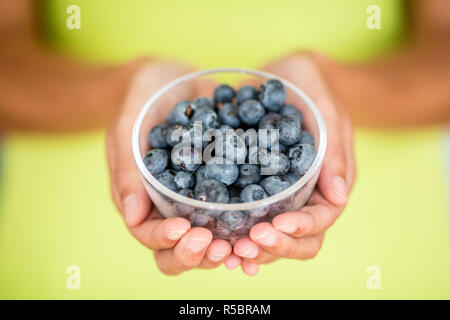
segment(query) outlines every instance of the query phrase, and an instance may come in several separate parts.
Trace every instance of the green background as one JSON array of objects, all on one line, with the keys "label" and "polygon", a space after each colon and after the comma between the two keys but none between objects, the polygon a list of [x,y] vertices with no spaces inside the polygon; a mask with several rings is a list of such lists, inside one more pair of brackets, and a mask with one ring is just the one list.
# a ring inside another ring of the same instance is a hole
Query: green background
[{"label": "green background", "polygon": [[[0,196],[0,298],[83,298],[222,299],[375,298],[450,298],[450,259],[448,187],[445,183],[444,134],[440,128],[381,131],[357,129],[356,136],[357,180],[348,208],[326,235],[322,251],[311,261],[281,260],[263,267],[257,277],[246,277],[240,270],[229,271],[222,267],[215,270],[196,270],[174,277],[164,276],[156,267],[152,253],[142,246],[128,233],[110,198],[103,132],[62,135],[14,135],[5,140],[2,190]],[[143,54],[186,61],[200,68],[231,66],[256,68],[272,59],[299,49],[316,49],[342,60],[361,60],[374,58],[395,47],[401,42],[405,20],[401,3],[393,1],[236,1],[56,1],[46,2],[42,9],[44,28],[49,43],[57,49],[90,61],[120,62]],[[373,4],[381,6],[382,30],[369,30],[366,26],[366,7]],[[75,3],[81,7],[81,30],[68,30],[66,7]],[[69,290],[66,286],[68,265],[78,265],[81,270],[81,290]],[[381,271],[381,290],[369,290],[366,285],[369,265],[378,265]]]}]

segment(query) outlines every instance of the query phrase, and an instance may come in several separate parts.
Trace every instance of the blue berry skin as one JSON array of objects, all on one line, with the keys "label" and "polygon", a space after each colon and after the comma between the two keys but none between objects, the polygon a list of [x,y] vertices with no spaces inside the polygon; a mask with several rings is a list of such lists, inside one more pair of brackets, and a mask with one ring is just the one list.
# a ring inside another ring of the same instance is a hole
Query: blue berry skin
[{"label": "blue berry skin", "polygon": [[278,123],[276,128],[279,130],[279,138],[281,143],[287,146],[291,146],[297,143],[301,140],[302,134],[301,125],[299,119],[292,115],[286,115],[281,118]]},{"label": "blue berry skin", "polygon": [[166,187],[173,191],[177,191],[177,187],[175,182],[174,180],[176,173],[176,171],[169,169],[166,170],[156,175],[155,178],[162,184]]},{"label": "blue berry skin", "polygon": [[215,103],[214,102],[211,98],[203,96],[201,97],[199,97],[194,100],[195,105],[199,108],[203,107],[207,107],[213,109],[214,111],[215,107]]},{"label": "blue berry skin", "polygon": [[192,227],[203,227],[212,226],[213,222],[213,218],[207,214],[202,212],[193,212],[190,217],[190,222]]},{"label": "blue berry skin", "polygon": [[262,117],[258,124],[258,127],[261,129],[275,129],[279,120],[281,119],[281,115],[277,113],[269,112],[271,113],[268,113]]},{"label": "blue berry skin", "polygon": [[240,197],[241,202],[249,202],[261,200],[267,198],[268,196],[265,190],[260,185],[254,184],[250,184],[245,187],[242,191]]},{"label": "blue berry skin", "polygon": [[234,89],[230,86],[225,84],[222,84],[217,87],[214,92],[214,100],[218,103],[227,103],[232,102],[233,98],[235,97],[235,93]]},{"label": "blue berry skin", "polygon": [[291,184],[292,185],[296,183],[302,176],[292,172],[290,172],[284,175],[284,177],[288,179]]},{"label": "blue berry skin", "polygon": [[290,171],[296,173],[300,175],[304,175],[308,170],[311,166],[314,161],[316,154],[314,147],[310,144],[298,144],[291,147],[288,152],[288,158],[289,156],[291,166]]},{"label": "blue berry skin", "polygon": [[218,129],[220,130],[223,135],[226,135],[227,130],[231,130],[231,132],[234,132],[234,129],[230,126],[226,124],[221,124],[223,125],[220,125]]},{"label": "blue berry skin", "polygon": [[245,224],[247,220],[248,217],[246,213],[239,211],[225,211],[220,215],[219,220],[221,223],[225,225],[228,229],[233,231],[242,228]]},{"label": "blue berry skin", "polygon": [[238,110],[238,115],[241,120],[245,125],[250,126],[256,125],[261,119],[265,114],[265,110],[263,106],[256,100],[247,100],[240,104]]},{"label": "blue berry skin", "polygon": [[166,120],[168,125],[177,124],[185,126],[188,126],[191,120],[194,115],[197,108],[197,107],[193,101],[188,100],[184,100],[176,104],[174,108],[171,113],[167,116]]},{"label": "blue berry skin", "polygon": [[288,115],[292,115],[297,117],[299,119],[300,123],[303,123],[303,116],[300,110],[295,107],[296,106],[290,105],[284,105],[279,112],[282,116]]},{"label": "blue berry skin", "polygon": [[180,194],[183,196],[193,199],[195,199],[194,191],[191,189],[185,188],[187,189],[183,189],[179,191],[179,195]]},{"label": "blue berry skin", "polygon": [[194,147],[187,145],[183,145],[180,143],[172,149],[171,157],[172,163],[176,168],[180,167],[179,168],[186,171],[192,172],[196,171],[202,162],[202,158],[201,151],[194,148]]},{"label": "blue berry skin", "polygon": [[237,91],[236,96],[236,100],[238,104],[240,104],[245,101],[248,100],[257,100],[259,97],[259,90],[256,88],[252,86],[248,85],[242,87]]},{"label": "blue berry skin", "polygon": [[229,202],[229,195],[226,186],[222,183],[214,179],[206,179],[198,183],[197,183],[194,190],[196,198],[199,200],[208,202],[227,203]]},{"label": "blue berry skin", "polygon": [[287,188],[291,185],[290,181],[284,176],[269,176],[261,181],[260,186],[262,186],[269,196],[272,196],[281,192]]},{"label": "blue berry skin", "polygon": [[198,166],[200,167],[195,171],[195,179],[197,184],[206,179],[206,169],[205,165],[201,164],[203,165]]},{"label": "blue berry skin", "polygon": [[174,125],[169,125],[166,131],[165,139],[167,144],[171,147],[173,147],[183,140],[183,135],[187,134],[188,132],[184,126],[179,124],[172,124]]},{"label": "blue berry skin", "polygon": [[261,86],[260,100],[262,104],[267,110],[274,111],[278,111],[284,104],[286,97],[286,90],[283,84],[278,80],[274,79],[270,79]]},{"label": "blue berry skin", "polygon": [[211,158],[204,167],[206,167],[205,176],[209,179],[214,179],[226,185],[230,185],[234,183],[237,179],[239,175],[239,170],[236,164],[227,159],[223,158]]},{"label": "blue berry skin", "polygon": [[302,131],[302,137],[300,141],[300,144],[309,144],[313,146],[315,145],[315,140],[313,136],[307,131]]},{"label": "blue berry skin", "polygon": [[197,121],[201,121],[206,130],[209,129],[214,128],[217,126],[218,122],[217,123],[218,118],[217,113],[213,110],[211,108],[205,107],[201,107],[203,108],[199,108],[196,110],[192,119],[193,122]]},{"label": "blue berry skin", "polygon": [[239,166],[239,176],[234,185],[241,189],[251,184],[257,184],[260,182],[261,178],[259,166],[255,164],[243,164]]},{"label": "blue berry skin", "polygon": [[271,168],[271,171],[270,171],[272,175],[283,175],[289,172],[290,166],[290,161],[288,157],[284,153],[280,153],[276,154],[275,152],[271,153],[269,159],[273,159],[277,158],[277,161],[274,160],[272,161],[269,160],[268,163],[262,164],[261,163],[261,168]]},{"label": "blue berry skin", "polygon": [[186,189],[194,187],[195,181],[194,177],[193,177],[192,173],[185,171],[180,171],[176,173],[174,180],[176,184],[177,188],[182,189]]},{"label": "blue berry skin", "polygon": [[147,169],[152,175],[156,175],[162,172],[167,168],[169,160],[169,155],[167,150],[161,149],[153,149],[147,153],[143,160]]},{"label": "blue berry skin", "polygon": [[148,140],[150,144],[153,148],[167,148],[168,146],[167,141],[166,143],[165,137],[167,130],[168,126],[164,124],[160,124],[153,127],[149,133],[148,138]]},{"label": "blue berry skin", "polygon": [[240,120],[238,116],[238,106],[232,103],[225,103],[219,111],[219,117],[222,123],[227,125],[233,128],[238,128],[240,125]]}]

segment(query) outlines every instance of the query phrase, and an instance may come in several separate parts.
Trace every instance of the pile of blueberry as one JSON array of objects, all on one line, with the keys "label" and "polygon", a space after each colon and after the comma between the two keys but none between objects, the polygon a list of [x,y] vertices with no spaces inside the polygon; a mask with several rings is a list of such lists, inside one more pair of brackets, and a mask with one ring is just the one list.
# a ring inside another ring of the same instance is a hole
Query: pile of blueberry
[{"label": "pile of blueberry", "polygon": [[[171,190],[187,197],[207,202],[226,203],[240,203],[261,200],[279,193],[293,184],[304,175],[314,161],[316,154],[312,135],[302,129],[303,115],[295,106],[285,104],[286,90],[283,84],[275,79],[270,79],[258,88],[247,85],[242,87],[236,92],[230,85],[222,84],[214,90],[214,99],[205,97],[178,102],[167,118],[165,124],[159,124],[152,128],[148,136],[152,148],[143,159],[149,172],[162,184]],[[194,226],[209,226],[217,236],[227,237],[231,233],[241,230],[243,226],[255,223],[255,219],[263,220],[268,210],[255,210],[251,212],[229,211],[216,213],[195,210],[185,205],[177,204],[178,215],[188,217]],[[266,129],[266,135],[261,136],[262,129]],[[257,134],[245,136],[243,132]]]}]

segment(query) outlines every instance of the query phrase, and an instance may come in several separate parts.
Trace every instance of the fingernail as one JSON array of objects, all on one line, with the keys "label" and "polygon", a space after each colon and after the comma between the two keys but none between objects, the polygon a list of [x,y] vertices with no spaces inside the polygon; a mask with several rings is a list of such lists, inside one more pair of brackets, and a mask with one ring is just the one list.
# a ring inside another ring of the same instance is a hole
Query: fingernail
[{"label": "fingernail", "polygon": [[180,230],[168,230],[167,233],[167,237],[171,240],[179,240],[187,231],[187,229],[184,229]]},{"label": "fingernail", "polygon": [[348,191],[347,186],[345,180],[341,177],[337,176],[335,177],[334,177],[333,181],[335,192],[335,193],[341,202],[344,203],[347,201],[348,193]]},{"label": "fingernail", "polygon": [[283,225],[278,225],[280,226],[274,225],[274,226],[276,229],[282,232],[290,234],[295,232],[297,229],[297,227],[295,225],[291,224],[285,224]]},{"label": "fingernail", "polygon": [[265,246],[270,246],[274,245],[276,240],[276,236],[273,232],[269,231],[268,231],[254,237],[260,243]]},{"label": "fingernail", "polygon": [[226,253],[221,252],[217,252],[211,251],[208,254],[208,259],[214,262],[216,262],[220,261],[225,257]]},{"label": "fingernail", "polygon": [[243,257],[247,258],[252,259],[256,257],[258,253],[258,249],[256,247],[252,246],[251,246],[242,254],[239,255],[242,257]]},{"label": "fingernail", "polygon": [[132,194],[126,197],[123,201],[124,216],[125,220],[128,224],[132,222],[133,218],[136,214],[138,210],[138,203],[136,195]]},{"label": "fingernail", "polygon": [[191,237],[188,239],[186,244],[187,248],[193,252],[198,252],[206,248],[206,247],[208,240],[208,239],[203,238]]}]

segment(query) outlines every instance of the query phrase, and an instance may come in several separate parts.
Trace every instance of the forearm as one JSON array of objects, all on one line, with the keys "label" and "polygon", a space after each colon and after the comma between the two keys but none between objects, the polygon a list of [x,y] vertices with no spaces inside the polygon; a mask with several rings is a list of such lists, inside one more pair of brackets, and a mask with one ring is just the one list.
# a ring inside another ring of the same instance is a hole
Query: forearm
[{"label": "forearm", "polygon": [[0,116],[0,127],[3,131],[21,130],[68,131],[96,128],[106,125],[120,105],[125,94],[129,80],[142,61],[134,61],[128,64],[119,66],[94,66],[59,55],[41,46],[29,36],[23,36],[2,38],[0,54]]},{"label": "forearm", "polygon": [[352,65],[340,64],[319,56],[315,58],[331,90],[349,111],[354,121],[359,125],[378,126],[403,126],[440,123],[450,121],[450,92],[449,88],[450,78],[450,52],[446,47],[441,46],[424,50],[419,48],[405,49],[385,59],[369,64]]}]

